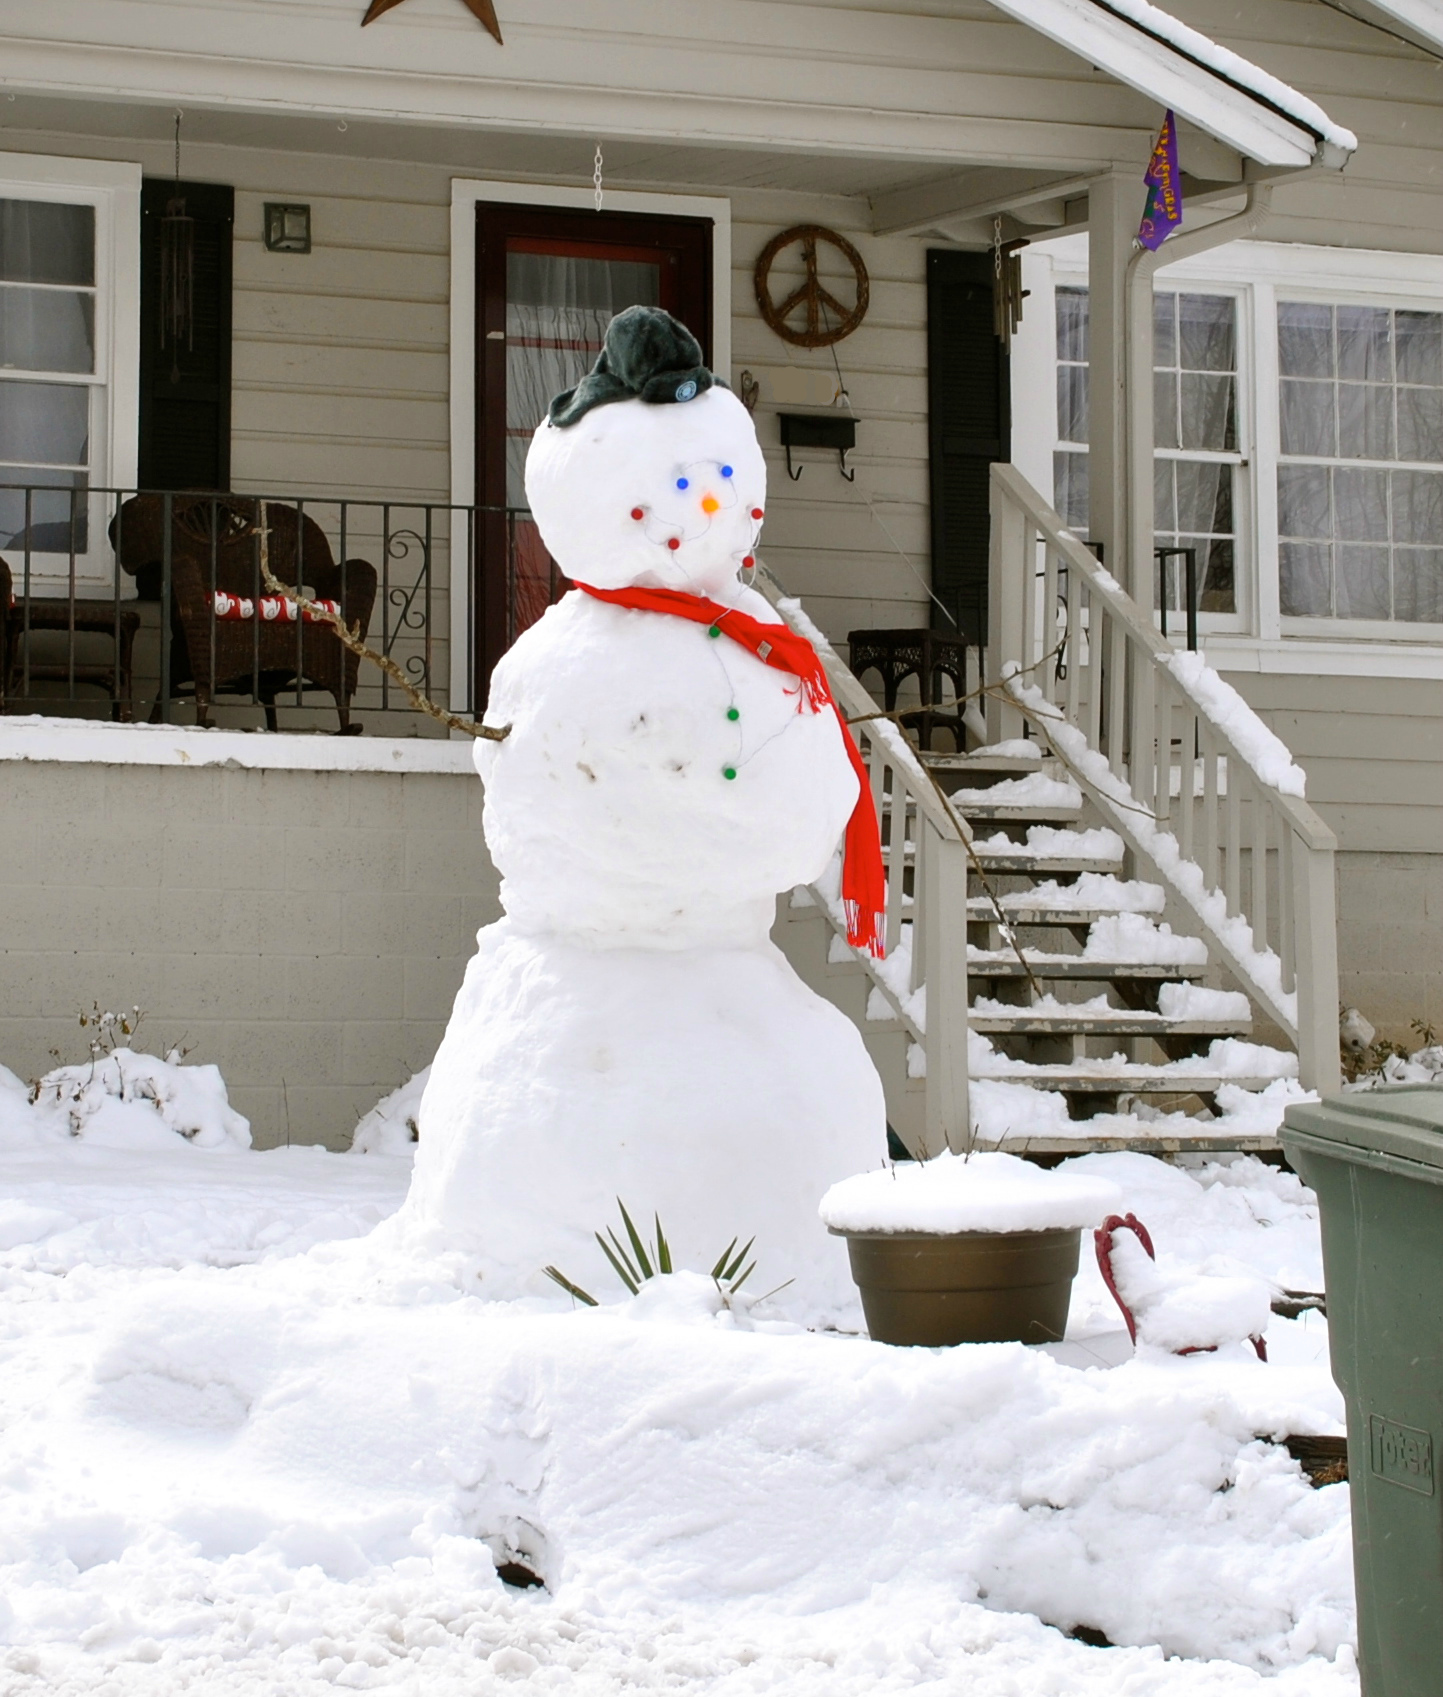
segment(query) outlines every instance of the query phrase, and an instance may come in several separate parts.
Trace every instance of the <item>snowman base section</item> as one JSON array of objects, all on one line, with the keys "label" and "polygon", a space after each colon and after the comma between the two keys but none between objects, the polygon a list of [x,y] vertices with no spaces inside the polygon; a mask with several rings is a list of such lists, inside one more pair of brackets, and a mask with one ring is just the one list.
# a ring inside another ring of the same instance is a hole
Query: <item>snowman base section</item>
[{"label": "snowman base section", "polygon": [[482,931],[423,1097],[415,1177],[403,1220],[410,1234],[477,1257],[484,1294],[500,1300],[555,1290],[541,1272],[550,1263],[602,1299],[622,1294],[592,1235],[617,1221],[618,1196],[643,1230],[659,1215],[677,1266],[706,1271],[731,1239],[757,1238],[749,1295],[792,1280],[779,1302],[798,1318],[843,1312],[855,1303],[845,1252],[817,1218],[817,1199],[832,1182],[884,1159],[885,1110],[880,1083],[855,1026],[801,982],[775,947],[672,950],[590,949],[549,936],[521,935],[506,919]]}]

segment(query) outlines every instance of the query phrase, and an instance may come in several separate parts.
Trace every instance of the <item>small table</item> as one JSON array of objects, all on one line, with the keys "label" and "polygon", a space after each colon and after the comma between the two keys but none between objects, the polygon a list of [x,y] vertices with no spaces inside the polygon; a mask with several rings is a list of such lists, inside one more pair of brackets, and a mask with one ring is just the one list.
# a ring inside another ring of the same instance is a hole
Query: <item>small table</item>
[{"label": "small table", "polygon": [[[904,720],[905,727],[915,730],[920,749],[931,749],[933,730],[944,727],[952,735],[957,753],[965,752],[965,735],[960,700],[966,693],[966,642],[960,635],[921,628],[856,630],[848,634],[850,669],[858,678],[868,669],[876,670],[882,677],[884,710],[894,712],[900,683],[913,674],[918,678],[921,706]],[[940,708],[940,681],[943,676],[951,678],[958,704]]]},{"label": "small table", "polygon": [[[20,598],[7,612],[5,653],[0,654],[0,707],[5,703],[17,674],[23,671],[31,681],[96,684],[104,688],[112,701],[112,716],[125,724],[133,720],[132,650],[141,617],[135,609],[117,608],[114,602],[31,597],[28,602]],[[30,660],[22,667],[18,659],[21,640],[26,634],[66,632],[111,636],[115,645],[110,661]]]}]

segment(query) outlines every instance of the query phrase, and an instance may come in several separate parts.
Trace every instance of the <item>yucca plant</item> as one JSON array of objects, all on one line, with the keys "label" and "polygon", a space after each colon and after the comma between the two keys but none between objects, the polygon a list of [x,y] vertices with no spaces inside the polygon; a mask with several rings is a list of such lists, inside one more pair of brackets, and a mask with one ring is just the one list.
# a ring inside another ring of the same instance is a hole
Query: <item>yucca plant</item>
[{"label": "yucca plant", "polygon": [[[617,1202],[629,1247],[624,1244],[612,1228],[594,1234],[596,1241],[615,1272],[632,1295],[638,1294],[642,1283],[674,1271],[671,1251],[658,1215],[654,1215],[654,1240],[650,1243],[643,1239],[624,1204],[618,1196]],[[738,1251],[738,1238],[734,1237],[713,1266],[710,1275],[727,1296],[734,1295],[754,1270],[756,1261],[745,1263],[755,1241],[754,1236]],[[588,1306],[599,1306],[597,1299],[572,1281],[556,1267],[548,1265],[544,1270],[547,1276],[576,1299]]]}]

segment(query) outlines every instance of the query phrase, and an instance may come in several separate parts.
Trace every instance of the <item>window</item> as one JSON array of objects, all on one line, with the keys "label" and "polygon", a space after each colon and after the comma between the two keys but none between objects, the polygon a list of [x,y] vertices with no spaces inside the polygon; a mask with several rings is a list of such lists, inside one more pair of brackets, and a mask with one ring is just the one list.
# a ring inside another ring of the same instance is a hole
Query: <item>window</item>
[{"label": "window", "polygon": [[[1229,614],[1237,612],[1235,480],[1243,459],[1239,446],[1237,301],[1232,295],[1160,291],[1154,295],[1155,546],[1164,549],[1191,548],[1197,552],[1200,611]],[[1087,398],[1088,372],[1088,290],[1069,285],[1056,289],[1057,414],[1059,446],[1054,455],[1054,505],[1069,526],[1085,534],[1088,522]],[[1167,562],[1165,581],[1169,607],[1181,608],[1183,573],[1175,556]]]},{"label": "window", "polygon": [[1279,457],[1277,469],[1280,609],[1285,617],[1443,623],[1443,312],[1282,300],[1277,303],[1279,378]]},{"label": "window", "polygon": [[92,438],[92,388],[100,381],[96,367],[96,324],[95,207],[25,199],[0,198],[0,445],[0,481],[9,485],[39,485],[56,493],[33,492],[28,500],[20,488],[0,489],[0,545],[69,554],[74,512],[74,550],[85,552],[86,504],[82,496],[89,480]]},{"label": "window", "polygon": [[0,543],[19,581],[44,594],[72,581],[97,593],[111,582],[104,499],[89,492],[115,482],[133,483],[138,319],[139,167],[15,154],[0,154]]}]

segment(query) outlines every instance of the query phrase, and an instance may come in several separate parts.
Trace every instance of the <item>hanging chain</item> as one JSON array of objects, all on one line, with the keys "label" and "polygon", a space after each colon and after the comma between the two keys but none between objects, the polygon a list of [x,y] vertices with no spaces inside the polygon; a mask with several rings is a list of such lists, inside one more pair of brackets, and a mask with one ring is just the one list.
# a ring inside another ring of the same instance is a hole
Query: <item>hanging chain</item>
[{"label": "hanging chain", "polygon": [[994,234],[993,251],[994,279],[1000,280],[1002,273],[1002,219],[1000,215],[994,215]]},{"label": "hanging chain", "polygon": [[595,211],[601,212],[603,203],[603,154],[601,146],[598,142],[595,152],[593,178]]},{"label": "hanging chain", "polygon": [[181,171],[181,127],[183,116],[183,110],[177,108],[174,114],[174,176],[177,194]]}]

